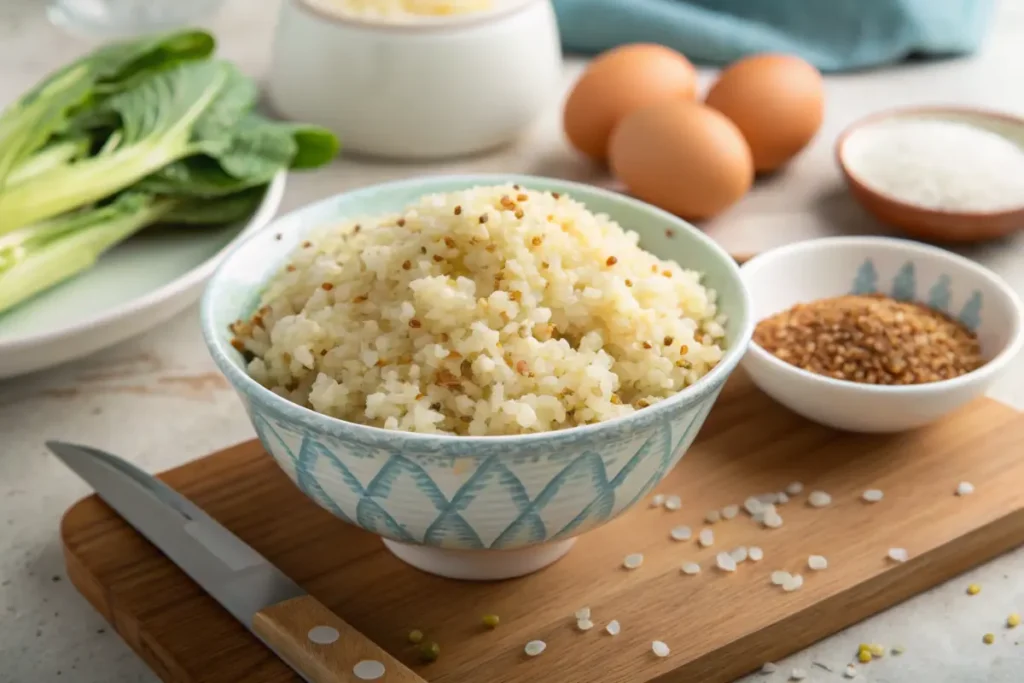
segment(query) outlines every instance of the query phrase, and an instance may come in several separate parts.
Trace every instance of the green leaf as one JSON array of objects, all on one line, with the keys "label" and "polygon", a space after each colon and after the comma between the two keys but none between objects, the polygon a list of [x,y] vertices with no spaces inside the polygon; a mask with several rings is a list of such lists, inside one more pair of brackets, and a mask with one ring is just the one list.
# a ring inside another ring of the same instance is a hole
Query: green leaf
[{"label": "green leaf", "polygon": [[175,201],[172,208],[162,217],[161,222],[166,224],[189,225],[214,225],[232,223],[248,219],[253,215],[262,202],[267,190],[266,186],[261,186],[215,199],[195,198],[186,198]]},{"label": "green leaf", "polygon": [[297,152],[291,163],[291,168],[298,169],[308,169],[320,167],[329,163],[337,156],[340,146],[338,139],[331,131],[321,127],[299,124],[293,124],[289,126],[297,146]]}]

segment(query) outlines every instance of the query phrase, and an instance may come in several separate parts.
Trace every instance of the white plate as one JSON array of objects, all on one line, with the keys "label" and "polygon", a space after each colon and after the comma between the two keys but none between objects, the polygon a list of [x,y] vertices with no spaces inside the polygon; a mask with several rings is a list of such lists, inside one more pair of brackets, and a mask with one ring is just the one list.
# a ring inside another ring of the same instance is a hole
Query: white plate
[{"label": "white plate", "polygon": [[277,212],[284,194],[286,174],[282,172],[272,181],[260,206],[248,221],[217,228],[188,228],[187,235],[167,230],[145,231],[111,250],[91,269],[47,291],[0,316],[0,379],[16,376],[80,358],[139,334],[167,320],[194,303],[207,280],[228,248],[242,238],[267,226]]}]

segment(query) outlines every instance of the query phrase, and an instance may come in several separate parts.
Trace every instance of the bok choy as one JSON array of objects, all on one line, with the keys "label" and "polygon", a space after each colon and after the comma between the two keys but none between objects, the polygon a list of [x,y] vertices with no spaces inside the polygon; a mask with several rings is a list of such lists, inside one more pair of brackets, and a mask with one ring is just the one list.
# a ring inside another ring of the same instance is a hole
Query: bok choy
[{"label": "bok choy", "polygon": [[105,251],[150,225],[165,224],[200,226],[242,220],[255,210],[269,181],[281,170],[317,167],[329,163],[339,150],[337,140],[325,129],[270,120],[256,113],[257,87],[231,63],[212,58],[214,38],[200,31],[185,32],[109,45],[56,72],[0,114],[0,314],[32,296],[91,267]]}]

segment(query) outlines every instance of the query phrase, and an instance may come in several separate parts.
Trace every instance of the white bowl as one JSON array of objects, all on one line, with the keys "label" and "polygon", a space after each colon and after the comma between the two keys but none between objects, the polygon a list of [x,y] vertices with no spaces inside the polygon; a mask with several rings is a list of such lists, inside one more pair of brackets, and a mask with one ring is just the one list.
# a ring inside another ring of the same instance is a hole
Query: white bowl
[{"label": "white bowl", "polygon": [[557,100],[561,78],[561,50],[555,16],[549,0],[496,0],[496,8],[486,12],[392,23],[344,17],[323,8],[330,0],[285,0],[281,10],[267,87],[271,107],[285,117],[321,125],[336,133],[347,151],[381,157],[426,159],[472,154],[512,142],[544,109]]},{"label": "white bowl", "polygon": [[841,430],[880,433],[908,430],[931,423],[983,395],[1024,344],[1021,300],[1001,278],[974,262],[945,250],[910,241],[879,237],[839,237],[805,241],[768,251],[748,261],[741,269],[742,278],[752,295],[754,320],[761,320],[802,302],[854,293],[882,292],[896,298],[917,301],[950,313],[978,335],[986,365],[959,378],[926,384],[902,386],[878,386],[833,379],[806,371],[784,362],[753,342],[741,363],[757,386],[777,401],[813,421]]}]

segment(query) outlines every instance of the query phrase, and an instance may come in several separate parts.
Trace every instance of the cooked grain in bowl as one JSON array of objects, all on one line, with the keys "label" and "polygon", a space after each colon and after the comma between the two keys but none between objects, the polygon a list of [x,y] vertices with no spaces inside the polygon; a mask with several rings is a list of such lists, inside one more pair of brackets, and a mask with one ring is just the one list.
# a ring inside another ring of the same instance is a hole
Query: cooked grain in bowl
[{"label": "cooked grain in bowl", "polygon": [[672,396],[710,371],[723,356],[725,318],[717,311],[715,291],[701,285],[701,274],[657,258],[638,246],[639,236],[565,195],[500,184],[423,197],[399,213],[313,229],[267,286],[253,318],[234,324],[234,345],[250,357],[248,372],[258,382],[294,402],[347,421],[396,430],[478,436],[542,432],[589,424],[629,414]]}]

